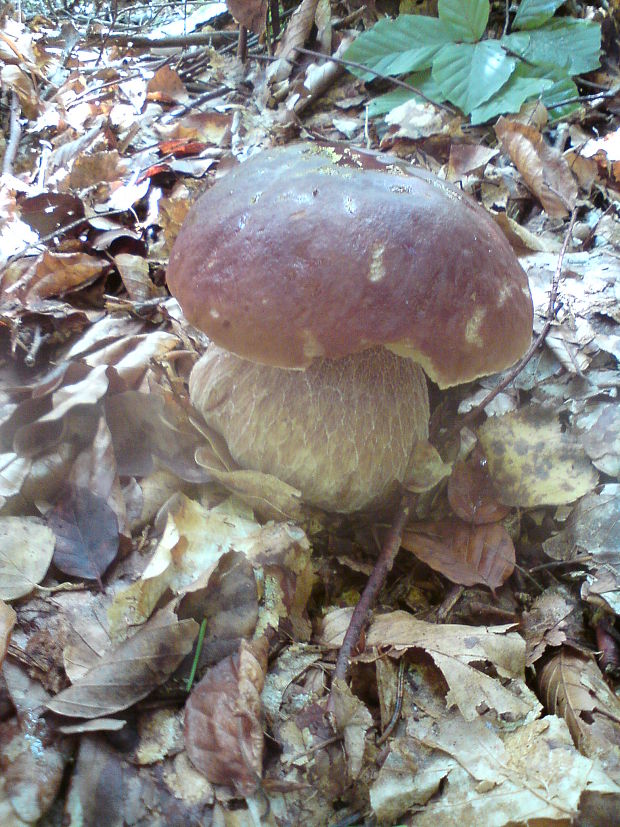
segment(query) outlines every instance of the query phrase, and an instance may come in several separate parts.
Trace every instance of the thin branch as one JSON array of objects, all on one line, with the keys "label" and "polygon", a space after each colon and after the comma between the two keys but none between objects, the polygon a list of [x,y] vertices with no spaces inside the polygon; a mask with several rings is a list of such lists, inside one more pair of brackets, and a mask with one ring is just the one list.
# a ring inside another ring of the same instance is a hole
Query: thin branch
[{"label": "thin branch", "polygon": [[545,323],[541,332],[521,359],[495,388],[475,407],[456,422],[454,430],[458,430],[474,421],[489,403],[514,380],[529,362],[544,341],[548,334],[556,315],[555,305],[557,297],[559,282],[565,256],[572,233],[576,217],[576,209],[573,209],[567,229],[562,247],[559,254],[557,264],[552,283]]},{"label": "thin branch", "polygon": [[9,138],[5,150],[2,168],[2,174],[10,174],[16,156],[21,134],[21,128],[19,120],[21,109],[19,98],[16,92],[12,91],[11,96]]},{"label": "thin branch", "polygon": [[365,627],[371,610],[393,564],[400,547],[402,534],[416,503],[417,495],[406,491],[402,496],[400,504],[376,562],[360,598],[354,610],[340,650],[338,655],[333,679],[346,679],[349,667],[349,661]]}]

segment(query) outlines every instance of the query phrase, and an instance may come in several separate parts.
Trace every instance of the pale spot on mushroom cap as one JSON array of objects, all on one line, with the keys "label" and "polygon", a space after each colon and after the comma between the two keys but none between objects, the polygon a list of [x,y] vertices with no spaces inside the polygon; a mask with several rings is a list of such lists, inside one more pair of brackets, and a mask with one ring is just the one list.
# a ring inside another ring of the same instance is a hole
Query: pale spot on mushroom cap
[{"label": "pale spot on mushroom cap", "polygon": [[209,312],[210,316],[214,319],[218,319],[220,316],[220,314],[218,310],[214,308],[211,308]]},{"label": "pale spot on mushroom cap", "polygon": [[373,283],[379,282],[385,277],[386,273],[385,265],[383,259],[385,248],[385,244],[375,244],[372,249],[370,265],[368,275],[368,280]]},{"label": "pale spot on mushroom cap", "polygon": [[483,321],[486,316],[486,310],[481,307],[477,307],[474,311],[467,323],[465,331],[465,338],[468,343],[481,347],[483,346],[483,337],[480,336],[480,332]]},{"label": "pale spot on mushroom cap", "polygon": [[323,347],[310,330],[306,329],[302,331],[302,346],[304,357],[310,360],[314,358],[324,356],[324,349]]}]

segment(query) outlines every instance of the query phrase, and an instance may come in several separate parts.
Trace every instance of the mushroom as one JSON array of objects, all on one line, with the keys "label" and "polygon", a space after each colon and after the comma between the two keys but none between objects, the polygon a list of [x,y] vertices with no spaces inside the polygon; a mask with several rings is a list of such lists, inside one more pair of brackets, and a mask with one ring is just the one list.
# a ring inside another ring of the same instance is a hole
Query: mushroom
[{"label": "mushroom", "polygon": [[224,438],[235,461],[243,468],[271,474],[298,488],[306,502],[330,511],[351,512],[378,507],[417,470],[411,465],[417,447],[427,439],[429,414],[425,372],[441,389],[496,372],[513,364],[531,344],[532,304],[527,278],[505,237],[490,216],[459,190],[436,177],[384,155],[337,145],[299,143],[258,153],[210,188],[190,210],[172,249],[166,280],[188,320],[212,340],[191,373],[189,396],[208,424]]}]

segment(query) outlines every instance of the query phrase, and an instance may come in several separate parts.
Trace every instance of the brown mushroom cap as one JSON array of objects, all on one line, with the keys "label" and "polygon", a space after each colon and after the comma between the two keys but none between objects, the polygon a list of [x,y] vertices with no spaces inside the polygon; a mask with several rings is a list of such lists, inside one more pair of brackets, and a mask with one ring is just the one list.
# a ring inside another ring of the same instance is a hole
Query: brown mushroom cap
[{"label": "brown mushroom cap", "polygon": [[256,154],[208,190],[194,205],[181,229],[171,253],[167,279],[188,320],[219,345],[248,360],[285,368],[305,368],[317,357],[335,359],[379,345],[416,360],[442,388],[502,370],[516,361],[531,343],[532,305],[526,276],[506,239],[492,219],[462,192],[434,176],[384,156],[339,146],[300,143]]},{"label": "brown mushroom cap", "polygon": [[394,483],[407,480],[413,450],[417,442],[427,438],[429,414],[426,381],[421,367],[410,360],[401,358],[380,347],[337,360],[317,360],[305,371],[282,370],[241,359],[210,343],[205,353],[194,367],[190,379],[190,394],[193,405],[202,414],[209,426],[223,436],[231,454],[240,466],[276,476],[302,491],[304,501],[325,509],[344,513],[381,506],[393,490]]}]

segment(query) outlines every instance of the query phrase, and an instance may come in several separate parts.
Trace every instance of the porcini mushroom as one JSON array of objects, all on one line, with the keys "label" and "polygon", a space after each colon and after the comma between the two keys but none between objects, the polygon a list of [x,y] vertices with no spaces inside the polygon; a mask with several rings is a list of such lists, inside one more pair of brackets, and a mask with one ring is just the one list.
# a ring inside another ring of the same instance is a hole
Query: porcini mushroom
[{"label": "porcini mushroom", "polygon": [[443,389],[513,365],[531,343],[532,305],[526,276],[506,239],[491,218],[461,191],[430,174],[383,155],[340,146],[299,143],[258,153],[214,185],[192,207],[173,246],[166,280],[188,319],[213,341],[191,372],[190,397],[209,425],[223,437],[239,466],[272,474],[300,489],[305,501],[331,511],[351,512],[375,506],[411,474],[413,448],[428,435],[428,400],[424,372]]}]

